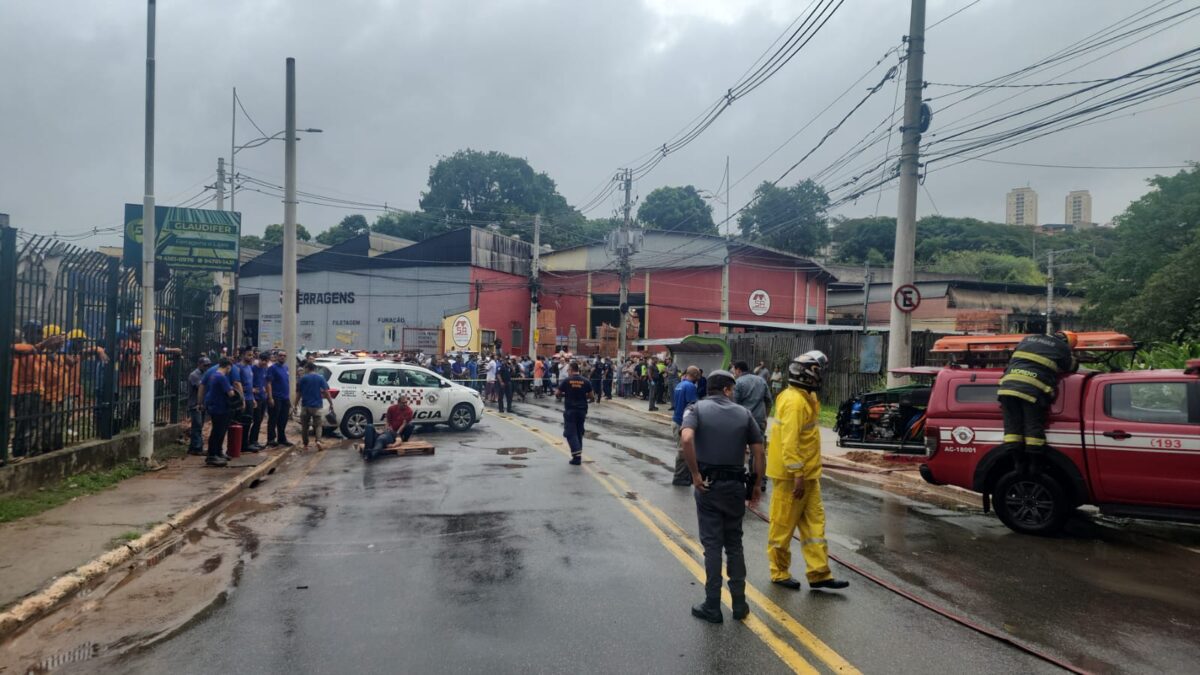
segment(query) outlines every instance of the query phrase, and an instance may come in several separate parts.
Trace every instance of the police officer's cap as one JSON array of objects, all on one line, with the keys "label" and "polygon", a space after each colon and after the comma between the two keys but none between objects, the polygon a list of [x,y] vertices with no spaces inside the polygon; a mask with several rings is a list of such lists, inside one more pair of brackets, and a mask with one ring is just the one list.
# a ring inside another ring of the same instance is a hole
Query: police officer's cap
[{"label": "police officer's cap", "polygon": [[735,386],[735,378],[731,372],[724,370],[715,370],[707,375],[707,386],[710,391],[720,391],[727,387]]}]

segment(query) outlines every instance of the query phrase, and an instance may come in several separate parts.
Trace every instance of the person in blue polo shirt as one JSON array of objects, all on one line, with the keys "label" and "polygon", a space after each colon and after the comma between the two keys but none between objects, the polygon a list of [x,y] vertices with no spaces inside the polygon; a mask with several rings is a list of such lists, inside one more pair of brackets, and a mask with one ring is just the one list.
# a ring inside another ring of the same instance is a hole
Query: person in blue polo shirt
[{"label": "person in blue polo shirt", "polygon": [[327,382],[323,376],[316,372],[316,364],[307,362],[304,366],[304,374],[299,378],[297,387],[302,408],[300,417],[303,447],[306,451],[309,446],[309,439],[310,429],[318,451],[323,450],[320,440],[323,399],[328,400],[332,412],[333,406],[333,399]]},{"label": "person in blue polo shirt", "polygon": [[277,361],[268,368],[266,376],[267,390],[269,402],[269,421],[268,446],[279,446],[288,447],[292,445],[286,438],[286,427],[290,414],[290,407],[291,388],[288,364],[288,353],[280,351],[276,356]]},{"label": "person in blue polo shirt", "polygon": [[223,444],[230,421],[231,414],[230,401],[238,395],[232,386],[229,376],[232,363],[227,357],[222,357],[218,363],[215,370],[211,371],[205,381],[205,390],[204,403],[211,420],[212,425],[208,442],[206,464],[212,466],[225,466],[228,460],[223,451]]},{"label": "person in blue polo shirt", "polygon": [[268,403],[266,385],[266,373],[270,358],[269,352],[262,352],[252,366],[253,375],[252,386],[252,393],[256,403],[250,430],[248,450],[252,452],[263,451],[264,447],[259,441],[262,424]]},{"label": "person in blue polo shirt", "polygon": [[672,484],[676,486],[692,486],[691,470],[686,463],[682,452],[681,433],[684,414],[687,408],[699,399],[697,387],[695,382],[700,376],[701,371],[695,366],[689,366],[684,373],[681,380],[672,393],[673,417],[672,430],[677,446],[677,455],[673,480]]}]

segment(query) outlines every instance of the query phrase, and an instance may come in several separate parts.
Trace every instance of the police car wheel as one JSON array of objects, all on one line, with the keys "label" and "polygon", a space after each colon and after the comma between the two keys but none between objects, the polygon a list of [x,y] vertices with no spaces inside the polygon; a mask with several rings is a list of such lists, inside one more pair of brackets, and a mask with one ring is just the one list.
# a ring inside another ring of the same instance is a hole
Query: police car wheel
[{"label": "police car wheel", "polygon": [[366,428],[372,424],[373,420],[370,411],[362,408],[354,408],[347,412],[342,418],[340,425],[340,429],[343,437],[351,439],[361,439],[365,434]]},{"label": "police car wheel", "polygon": [[1062,529],[1072,509],[1063,488],[1053,476],[1044,473],[1026,474],[1013,471],[999,478],[994,491],[993,506],[1000,520],[1008,527],[1017,532],[1035,535],[1054,535]]},{"label": "police car wheel", "polygon": [[470,405],[463,403],[455,406],[450,413],[449,421],[449,425],[452,430],[461,432],[470,429],[473,425],[475,421],[473,411]]}]

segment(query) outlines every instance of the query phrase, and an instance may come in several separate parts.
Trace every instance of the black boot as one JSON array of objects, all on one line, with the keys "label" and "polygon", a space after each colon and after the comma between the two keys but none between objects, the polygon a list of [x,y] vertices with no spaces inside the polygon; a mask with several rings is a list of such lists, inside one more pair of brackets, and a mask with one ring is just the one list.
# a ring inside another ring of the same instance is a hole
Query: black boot
[{"label": "black boot", "polygon": [[723,616],[718,602],[705,600],[707,601],[693,606],[691,612],[693,616],[707,621],[714,624],[723,622]]},{"label": "black boot", "polygon": [[750,608],[743,595],[742,597],[734,597],[732,603],[732,615],[734,619],[740,621],[745,619],[749,614]]},{"label": "black boot", "polygon": [[838,590],[847,588],[849,586],[849,582],[845,580],[830,579],[814,582],[810,582],[810,588],[815,589],[821,589]]}]

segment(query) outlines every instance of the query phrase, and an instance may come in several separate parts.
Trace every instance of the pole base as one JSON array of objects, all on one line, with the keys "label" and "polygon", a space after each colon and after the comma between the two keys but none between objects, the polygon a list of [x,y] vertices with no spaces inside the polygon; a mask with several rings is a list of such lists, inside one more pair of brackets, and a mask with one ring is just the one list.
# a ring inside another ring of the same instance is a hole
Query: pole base
[{"label": "pole base", "polygon": [[165,468],[165,465],[159,462],[152,457],[147,458],[143,457],[139,457],[139,463],[140,467],[143,471],[152,472],[161,470]]}]

